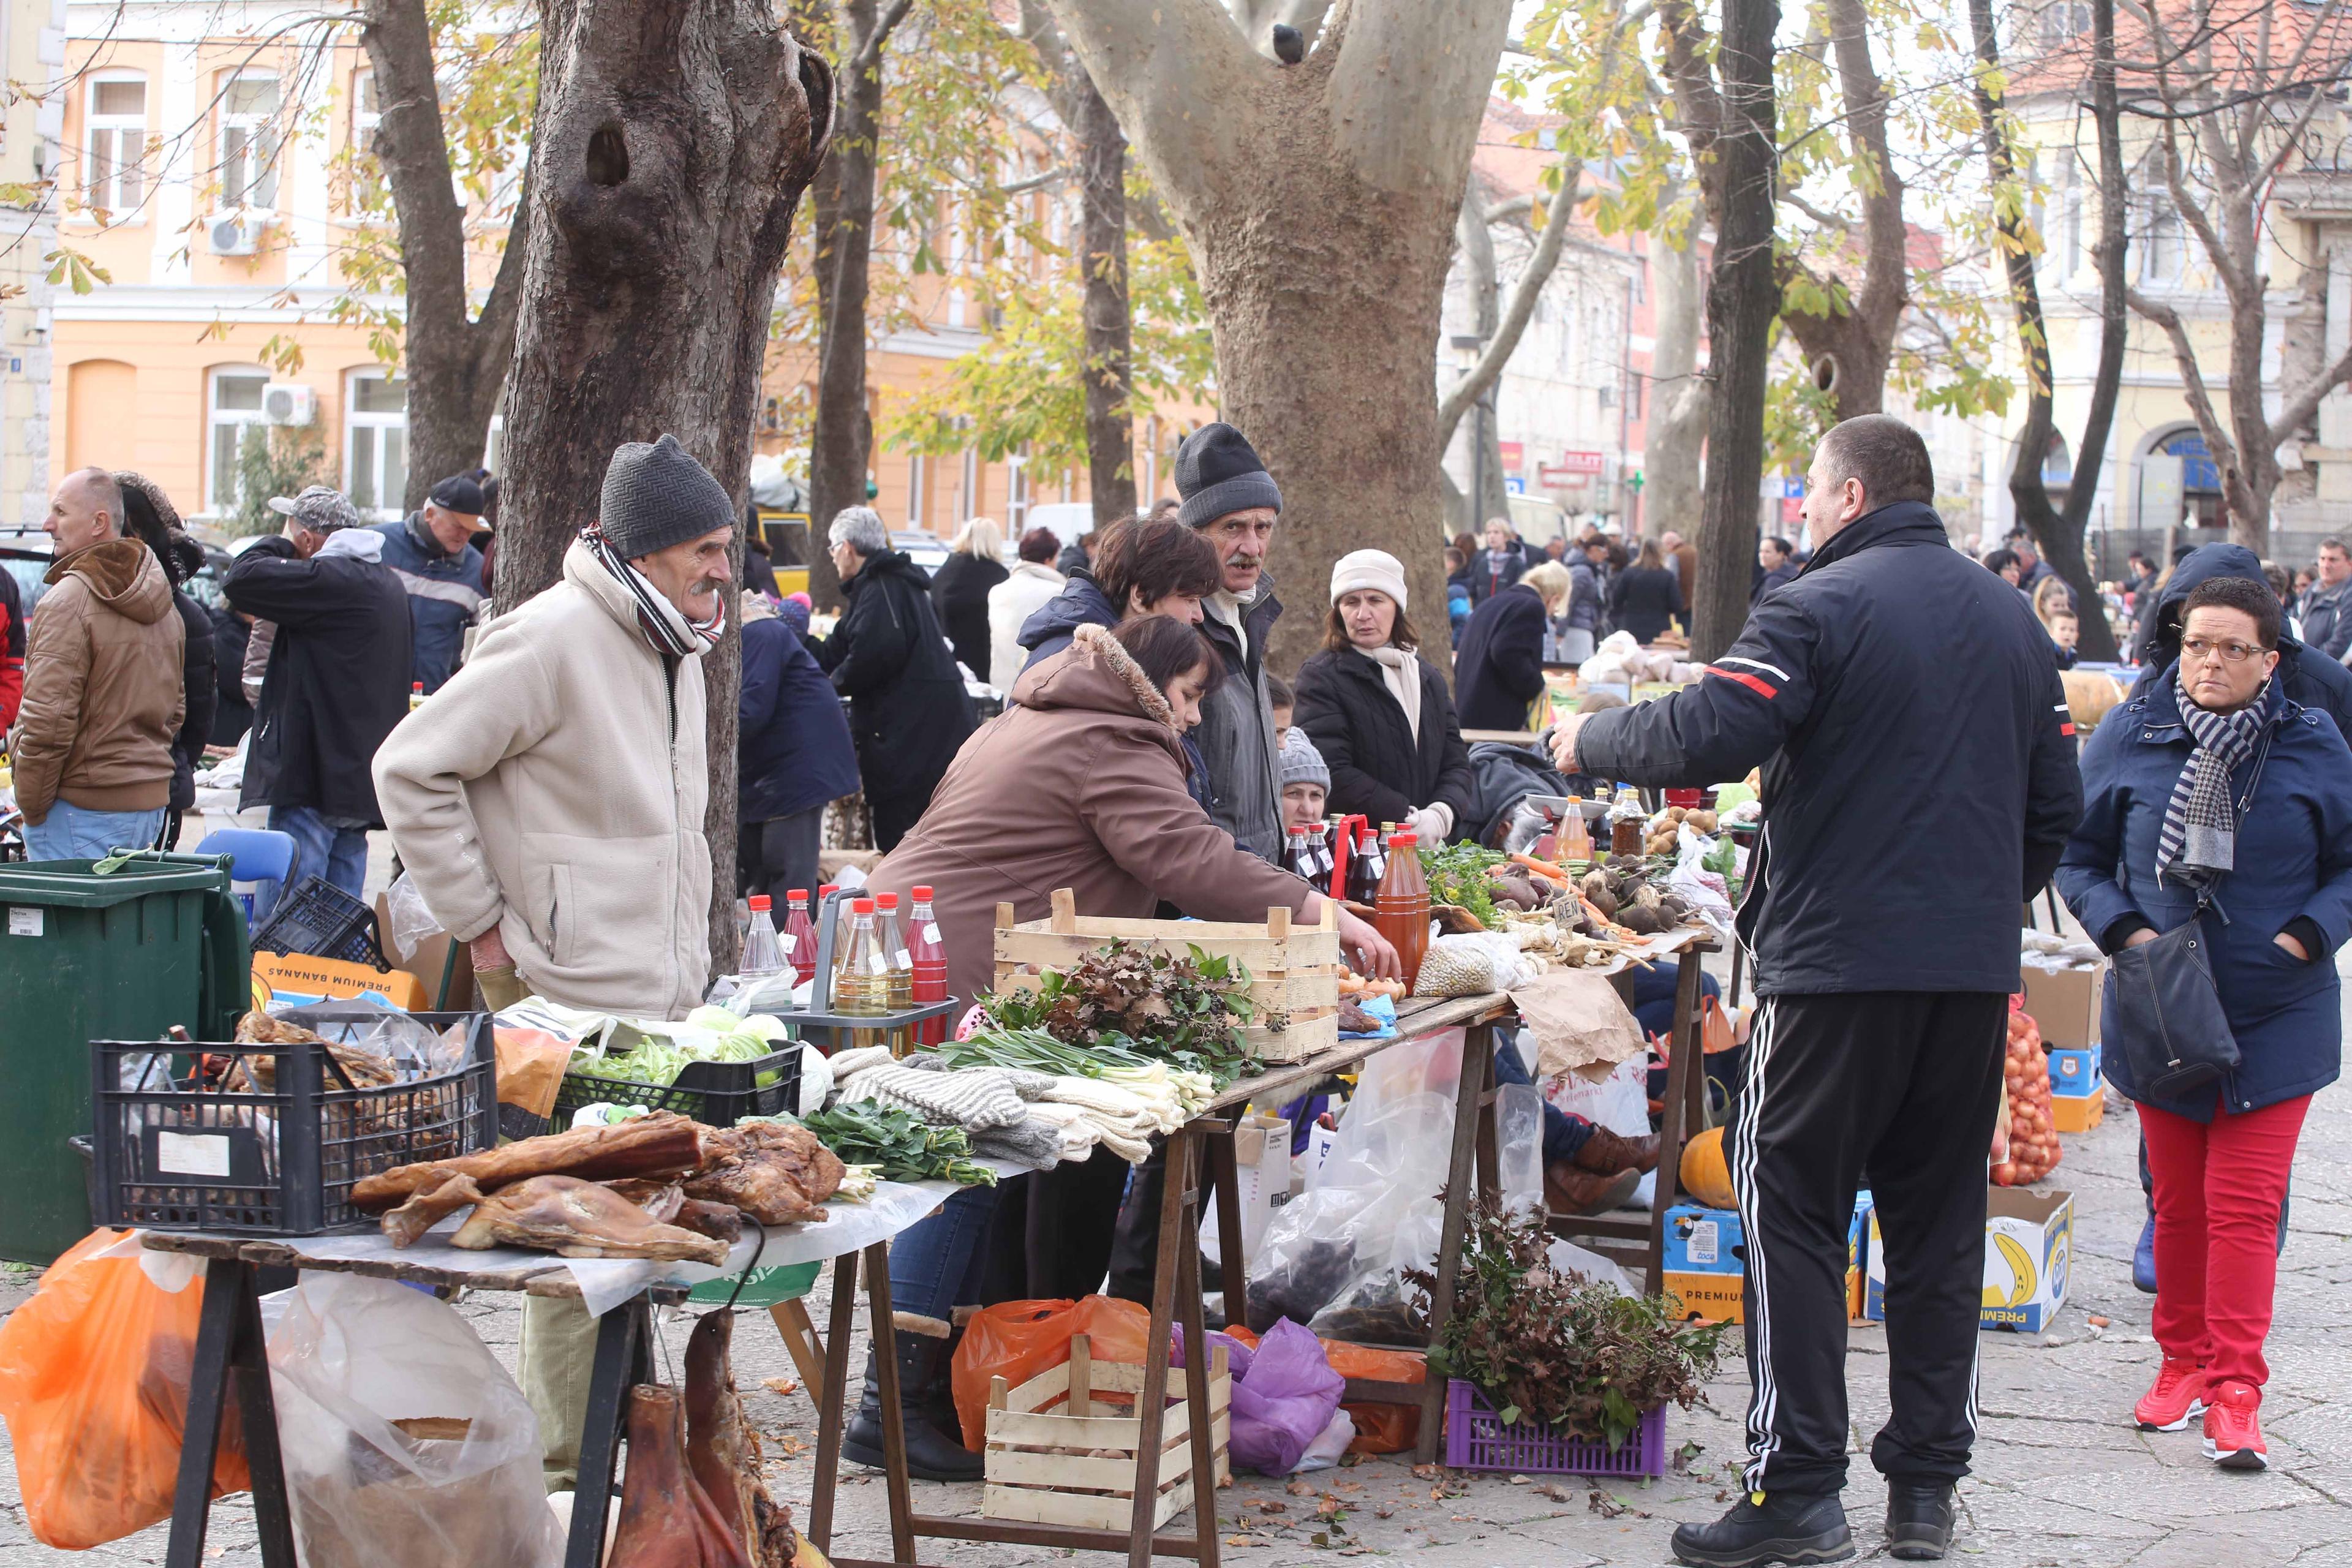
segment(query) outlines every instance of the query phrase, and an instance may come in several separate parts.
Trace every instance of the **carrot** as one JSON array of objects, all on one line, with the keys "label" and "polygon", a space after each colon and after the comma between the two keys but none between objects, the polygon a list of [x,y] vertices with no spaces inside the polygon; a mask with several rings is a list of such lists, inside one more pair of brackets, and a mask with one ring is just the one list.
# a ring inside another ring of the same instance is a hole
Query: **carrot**
[{"label": "carrot", "polygon": [[1511,861],[1549,879],[1565,885],[1572,880],[1569,873],[1559,866],[1523,853],[1509,856]]}]

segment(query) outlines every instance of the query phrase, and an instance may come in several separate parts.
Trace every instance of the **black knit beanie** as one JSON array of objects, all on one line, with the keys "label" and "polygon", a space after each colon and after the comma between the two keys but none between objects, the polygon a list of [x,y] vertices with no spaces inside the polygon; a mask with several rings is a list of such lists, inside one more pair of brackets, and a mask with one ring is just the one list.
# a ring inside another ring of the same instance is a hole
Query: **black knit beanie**
[{"label": "black knit beanie", "polygon": [[1202,427],[1183,441],[1176,456],[1175,480],[1181,501],[1178,521],[1196,530],[1234,512],[1261,507],[1281,510],[1280,490],[1246,439],[1234,426],[1218,421]]},{"label": "black knit beanie", "polygon": [[600,521],[604,535],[625,560],[635,560],[735,523],[734,507],[725,489],[671,435],[664,434],[655,443],[625,443],[614,451],[601,489]]}]

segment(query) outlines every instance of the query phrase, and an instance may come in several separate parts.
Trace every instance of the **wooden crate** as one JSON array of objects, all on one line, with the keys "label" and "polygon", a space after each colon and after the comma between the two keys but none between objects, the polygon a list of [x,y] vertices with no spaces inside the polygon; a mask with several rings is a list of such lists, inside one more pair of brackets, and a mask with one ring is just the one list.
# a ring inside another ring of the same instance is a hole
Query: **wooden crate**
[{"label": "wooden crate", "polygon": [[998,904],[994,936],[994,989],[1034,989],[1044,971],[1066,970],[1115,938],[1181,957],[1193,945],[1209,955],[1232,957],[1248,968],[1256,1020],[1243,1031],[1244,1047],[1253,1058],[1269,1063],[1295,1062],[1338,1045],[1339,978],[1342,959],[1333,905],[1326,900],[1320,927],[1296,927],[1287,910],[1270,909],[1265,924],[1079,917],[1069,889],[1054,891],[1049,920],[1015,924],[1011,904]]},{"label": "wooden crate", "polygon": [[[1144,1370],[1139,1364],[1092,1361],[1087,1335],[1072,1339],[1070,1359],[1013,1388],[1002,1377],[992,1378],[985,1426],[983,1517],[1124,1531],[1132,1524],[1142,1426],[1139,1415],[1108,1413],[1132,1408],[1142,1389]],[[1153,1527],[1154,1531],[1194,1505],[1187,1369],[1170,1368]],[[1223,1344],[1213,1345],[1209,1391],[1215,1484],[1229,1478],[1231,1381]],[[1115,1450],[1116,1457],[1094,1457],[1097,1450]],[[1098,1396],[1124,1395],[1115,1404]]]}]

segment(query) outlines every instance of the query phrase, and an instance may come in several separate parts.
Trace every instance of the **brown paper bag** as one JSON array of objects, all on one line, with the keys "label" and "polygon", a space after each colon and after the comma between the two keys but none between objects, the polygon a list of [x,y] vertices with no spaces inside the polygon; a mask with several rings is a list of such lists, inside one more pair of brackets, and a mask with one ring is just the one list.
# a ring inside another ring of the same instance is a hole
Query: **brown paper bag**
[{"label": "brown paper bag", "polygon": [[1609,979],[1588,972],[1557,971],[1537,976],[1509,992],[1526,1026],[1535,1033],[1538,1049],[1535,1073],[1538,1081],[1572,1071],[1595,1083],[1603,1080],[1616,1065],[1644,1049],[1641,1028]]}]

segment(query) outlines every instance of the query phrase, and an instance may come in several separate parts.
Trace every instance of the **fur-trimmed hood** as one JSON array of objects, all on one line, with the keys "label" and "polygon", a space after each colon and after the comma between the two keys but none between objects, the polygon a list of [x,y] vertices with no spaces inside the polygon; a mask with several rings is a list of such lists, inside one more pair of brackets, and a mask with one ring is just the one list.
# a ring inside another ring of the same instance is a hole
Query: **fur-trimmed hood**
[{"label": "fur-trimmed hood", "polygon": [[1163,727],[1172,741],[1181,736],[1168,701],[1107,627],[1085,624],[1075,630],[1071,647],[1028,668],[1014,685],[1013,699],[1022,707],[1045,710],[1063,709],[1141,716]]}]

